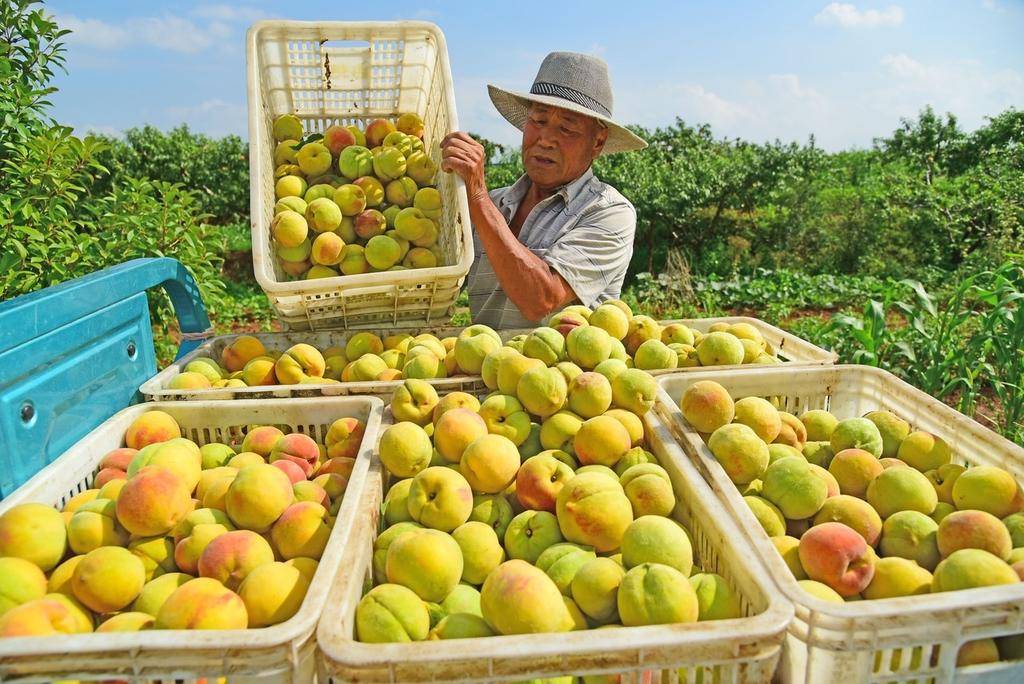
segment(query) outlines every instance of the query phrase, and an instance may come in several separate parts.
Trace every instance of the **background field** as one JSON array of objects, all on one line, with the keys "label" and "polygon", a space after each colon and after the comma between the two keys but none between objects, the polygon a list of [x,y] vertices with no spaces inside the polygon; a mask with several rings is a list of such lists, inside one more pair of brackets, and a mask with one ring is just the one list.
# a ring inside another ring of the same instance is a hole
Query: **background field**
[{"label": "background field", "polygon": [[[926,109],[869,148],[827,153],[813,142],[759,144],[717,136],[709,126],[679,120],[667,128],[635,130],[652,144],[641,153],[603,158],[594,166],[596,174],[622,191],[638,208],[637,237],[624,298],[637,311],[661,318],[739,313],[761,317],[839,353],[841,360],[884,367],[1024,445],[1024,262],[1024,111],[995,112],[982,128],[965,132],[953,116]],[[275,328],[273,317],[253,277],[250,255],[247,144],[238,137],[209,138],[182,127],[171,130],[131,129],[121,138],[80,136],[50,118],[48,100],[54,71],[63,67],[62,30],[29,1],[0,2],[0,64],[0,298],[12,297],[136,257],[166,255],[181,259],[197,276],[219,333]],[[492,156],[487,178],[492,187],[509,184],[521,173],[517,151],[485,142]],[[162,363],[172,358],[178,338],[165,302],[154,305],[154,330]],[[454,323],[468,324],[468,311],[462,306]]]}]

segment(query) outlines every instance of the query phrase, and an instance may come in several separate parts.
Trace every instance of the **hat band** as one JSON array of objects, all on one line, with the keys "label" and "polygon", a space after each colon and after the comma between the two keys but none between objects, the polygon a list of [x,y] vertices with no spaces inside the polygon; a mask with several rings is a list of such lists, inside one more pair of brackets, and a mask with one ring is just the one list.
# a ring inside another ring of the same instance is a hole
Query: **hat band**
[{"label": "hat band", "polygon": [[535,82],[531,88],[530,93],[537,95],[555,96],[575,103],[601,114],[606,117],[611,118],[612,115],[610,110],[598,101],[586,94],[559,84],[544,82]]}]

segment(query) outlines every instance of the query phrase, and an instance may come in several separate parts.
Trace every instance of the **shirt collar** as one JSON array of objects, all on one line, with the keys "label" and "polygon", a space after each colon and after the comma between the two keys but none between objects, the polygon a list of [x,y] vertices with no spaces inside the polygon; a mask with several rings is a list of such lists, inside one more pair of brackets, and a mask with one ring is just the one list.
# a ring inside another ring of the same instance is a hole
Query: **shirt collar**
[{"label": "shirt collar", "polygon": [[[567,207],[574,199],[579,197],[584,189],[594,177],[592,168],[588,167],[586,171],[578,178],[556,189],[554,195],[560,196]],[[523,201],[532,181],[525,172],[509,189],[502,197],[500,201],[502,207],[517,206]]]}]

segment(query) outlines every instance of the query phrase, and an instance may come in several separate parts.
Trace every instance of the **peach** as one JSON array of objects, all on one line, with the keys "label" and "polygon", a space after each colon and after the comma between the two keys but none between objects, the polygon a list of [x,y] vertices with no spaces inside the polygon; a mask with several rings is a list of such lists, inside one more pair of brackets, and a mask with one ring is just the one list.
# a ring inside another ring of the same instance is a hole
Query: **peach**
[{"label": "peach", "polygon": [[795,457],[803,459],[804,461],[802,452],[794,447],[784,444],[773,443],[768,445],[769,457],[769,466],[782,458]]},{"label": "peach", "polygon": [[27,602],[42,598],[47,594],[48,588],[47,579],[40,568],[30,561],[16,557],[0,557],[0,617],[14,608]]},{"label": "peach", "polygon": [[[231,458],[228,462],[228,466],[236,472],[229,477],[233,480],[239,470],[248,466],[266,464],[264,457],[257,453],[244,451]],[[222,478],[219,477],[214,479],[214,483]]]},{"label": "peach", "polygon": [[583,418],[594,418],[603,414],[609,409],[612,399],[612,387],[610,381],[604,376],[596,372],[583,372],[573,378],[568,387],[568,408]]},{"label": "peach", "polygon": [[353,133],[347,128],[339,124],[334,124],[325,129],[323,135],[323,143],[330,151],[335,158],[347,147],[351,145],[355,145],[357,141]]},{"label": "peach", "polygon": [[812,517],[820,510],[828,495],[826,483],[811,470],[811,465],[801,458],[785,458],[774,463],[765,470],[762,477],[762,496],[776,505],[787,519],[800,520]]},{"label": "peach", "polygon": [[383,203],[385,194],[384,187],[378,179],[372,176],[364,176],[354,180],[352,184],[360,188],[363,192],[365,199],[365,207],[370,208],[374,208],[378,207]]},{"label": "peach", "polygon": [[521,377],[528,371],[535,368],[545,368],[544,362],[530,358],[516,352],[511,355],[499,355],[496,373],[497,388],[503,394],[512,396],[516,395],[516,391]]},{"label": "peach", "polygon": [[781,427],[779,435],[773,442],[780,443],[789,445],[801,450],[806,442],[806,429],[802,422],[795,416],[787,412],[779,411],[779,417],[781,421]]},{"label": "peach", "polygon": [[574,439],[583,423],[580,417],[570,411],[560,411],[547,419],[541,424],[540,433],[540,441],[543,448],[549,450],[557,450],[568,453],[572,451]]},{"label": "peach", "polygon": [[875,565],[875,573],[872,580],[862,592],[863,598],[871,600],[876,599],[925,594],[930,593],[933,579],[929,571],[921,567],[914,561],[898,557],[879,558]]},{"label": "peach", "polygon": [[901,444],[911,431],[908,423],[890,411],[884,410],[868,412],[864,417],[875,424],[882,438],[882,457],[897,457]]},{"label": "peach", "polygon": [[590,619],[599,624],[614,622],[618,620],[617,593],[625,574],[625,570],[620,564],[609,558],[602,557],[588,560],[578,568],[573,577],[570,586],[571,595],[578,606]]},{"label": "peach", "polygon": [[653,339],[661,340],[662,332],[661,327],[656,321],[649,317],[644,315],[637,315],[630,319],[626,335],[622,340],[629,354],[634,354],[636,350],[643,342]]},{"label": "peach", "polygon": [[568,391],[567,382],[564,375],[557,369],[545,367],[541,364],[528,370],[521,375],[516,387],[516,395],[527,411],[533,415],[544,419],[562,409],[566,402]]},{"label": "peach", "polygon": [[937,541],[938,524],[929,517],[917,511],[901,511],[887,518],[883,525],[879,549],[884,556],[897,556],[911,560],[927,570],[933,571],[940,559]]},{"label": "peach", "polygon": [[193,575],[198,573],[198,562],[202,553],[212,540],[234,528],[216,523],[202,523],[194,526],[189,532],[187,536],[182,537],[175,547],[174,557],[177,568],[183,572]]},{"label": "peach", "polygon": [[936,523],[939,523],[948,515],[956,510],[951,504],[940,501],[936,506],[936,508],[930,516]]},{"label": "peach", "polygon": [[294,211],[287,210],[275,215],[270,226],[274,239],[278,245],[288,248],[297,247],[307,240],[309,233],[309,225],[305,216]]},{"label": "peach", "polygon": [[174,418],[165,412],[157,410],[150,410],[136,418],[127,429],[125,435],[126,447],[133,449],[141,449],[151,444],[162,442],[181,436],[180,428]]},{"label": "peach", "polygon": [[906,510],[916,510],[927,515],[933,512],[938,501],[935,489],[923,474],[911,468],[891,468],[883,470],[869,485],[867,491],[867,500],[876,509],[883,519],[899,511]]},{"label": "peach", "polygon": [[145,571],[142,561],[128,550],[120,547],[107,546],[90,551],[76,566],[72,576],[71,585],[75,598],[90,609],[98,613],[107,613],[120,610],[129,605],[139,595],[145,582]]},{"label": "peach", "polygon": [[829,441],[832,433],[839,422],[837,418],[828,411],[821,409],[813,409],[806,412],[799,417],[806,429],[808,441]]},{"label": "peach", "polygon": [[644,370],[671,369],[677,367],[678,359],[675,351],[660,340],[653,339],[643,342],[637,349],[634,356],[634,364],[636,368]]},{"label": "peach", "polygon": [[875,424],[866,418],[851,418],[839,422],[834,429],[830,438],[831,447],[836,454],[846,449],[854,448],[861,449],[870,453],[877,459],[882,455],[883,444],[881,435]]},{"label": "peach", "polygon": [[845,603],[844,598],[827,585],[813,580],[806,579],[798,581],[798,585],[805,591],[812,596],[820,600],[835,603]]},{"label": "peach", "polygon": [[127,471],[127,476],[132,479],[142,467],[159,467],[175,473],[181,481],[183,486],[191,493],[196,487],[201,477],[201,454],[197,446],[189,440],[179,438],[163,443],[153,445],[141,451],[134,458]]},{"label": "peach", "polygon": [[770,539],[796,580],[806,580],[807,576],[800,561],[799,554],[799,541],[797,538],[785,535],[771,536]]},{"label": "peach", "polygon": [[272,466],[277,468],[285,474],[293,485],[306,480],[306,476],[301,467],[291,461],[281,460],[273,463]]},{"label": "peach", "polygon": [[599,552],[612,551],[620,546],[623,535],[633,520],[631,504],[618,481],[598,473],[578,474],[566,483],[559,493],[556,502],[557,517],[562,534],[569,541],[592,546]]},{"label": "peach", "polygon": [[516,495],[521,505],[526,509],[541,510],[552,512],[556,511],[556,502],[558,494],[567,481],[574,477],[573,469],[549,453],[541,453],[526,460],[519,469],[516,475]]},{"label": "peach", "polygon": [[[489,433],[504,436],[513,442],[517,447],[527,440],[531,430],[531,423],[529,415],[516,397],[504,394],[493,394],[482,402],[479,412],[480,417],[485,420]],[[540,438],[545,448],[559,448],[556,446],[548,446],[544,439],[543,424]],[[556,414],[543,423],[545,424],[560,414]]]},{"label": "peach", "polygon": [[328,429],[324,439],[328,458],[342,457],[355,458],[358,453],[366,427],[364,423],[353,417],[346,417],[335,420]]},{"label": "peach", "polygon": [[936,491],[939,502],[943,502],[949,504],[953,504],[952,492],[956,481],[966,469],[963,465],[948,463],[927,471],[925,475],[932,484]]},{"label": "peach", "polygon": [[341,262],[342,254],[345,244],[342,239],[332,232],[324,232],[316,237],[312,244],[311,253],[312,262],[316,264],[330,266],[336,265]]},{"label": "peach", "polygon": [[296,161],[302,171],[307,177],[320,175],[327,172],[330,168],[333,160],[330,151],[322,144],[318,142],[308,142],[299,149],[296,155]]},{"label": "peach", "polygon": [[767,469],[769,460],[768,447],[750,427],[739,423],[730,423],[715,430],[708,441],[708,447],[733,482],[739,485],[746,484],[761,477]]},{"label": "peach", "polygon": [[423,379],[407,379],[394,393],[392,398],[391,407],[395,420],[412,422],[422,426],[427,425],[431,420],[432,413],[440,401],[435,388]]},{"label": "peach", "polygon": [[401,522],[412,521],[412,517],[408,510],[408,497],[412,482],[412,479],[403,479],[392,485],[389,489],[383,503],[384,508],[383,512],[387,525],[391,526]]},{"label": "peach", "polygon": [[439,639],[468,638],[476,638],[492,636],[495,634],[482,617],[471,614],[454,613],[446,615],[430,631],[427,638],[431,640]]},{"label": "peach", "polygon": [[366,146],[357,144],[348,146],[339,154],[337,166],[342,175],[348,180],[353,181],[363,176],[367,176],[373,172],[373,155]]},{"label": "peach", "polygon": [[1008,560],[1012,549],[1012,541],[1009,533],[1003,522],[991,514],[978,510],[955,511],[945,517],[938,526],[937,541],[939,551],[943,559],[959,549],[972,548],[985,550],[1004,560]]},{"label": "peach", "polygon": [[543,551],[551,545],[564,541],[557,516],[546,511],[527,510],[517,515],[509,522],[503,538],[505,548],[510,558],[524,560],[534,564]]},{"label": "peach", "polygon": [[662,467],[654,463],[644,463],[627,468],[620,477],[620,483],[632,506],[634,519],[645,515],[670,516],[676,503],[670,477]]},{"label": "peach", "polygon": [[124,546],[128,540],[128,532],[117,522],[116,501],[98,498],[81,506],[72,516],[67,526],[67,536],[69,545],[75,554],[84,554],[102,546]]},{"label": "peach", "polygon": [[153,616],[146,613],[134,612],[123,612],[110,617],[97,627],[96,632],[134,632],[153,628],[155,620]]},{"label": "peach", "polygon": [[[331,235],[333,239],[341,241],[340,237],[330,232],[336,229],[340,226],[343,216],[338,204],[328,196],[310,200],[306,208],[305,217],[308,228],[312,228],[315,233]],[[329,192],[334,192],[330,186],[325,186]],[[316,252],[312,252],[313,256],[316,263]],[[315,247],[316,240],[312,243]]]},{"label": "peach", "polygon": [[227,462],[236,455],[234,450],[230,446],[220,443],[209,443],[200,447],[201,466],[204,471],[212,470],[221,467],[226,466]]},{"label": "peach", "polygon": [[258,426],[248,431],[242,443],[240,450],[242,452],[251,452],[259,454],[262,458],[268,458],[274,447],[285,434],[279,429],[272,426]]},{"label": "peach", "polygon": [[813,524],[818,525],[828,522],[838,522],[846,525],[860,534],[870,546],[875,546],[881,536],[883,524],[882,520],[876,511],[863,500],[847,495],[839,495],[827,499],[815,517]]},{"label": "peach", "polygon": [[[412,477],[427,468],[430,463],[433,449],[430,438],[422,428],[414,422],[402,421],[389,426],[381,436],[379,444],[379,455],[382,463],[390,473],[398,477]],[[445,442],[446,446],[450,447],[449,443]],[[485,428],[482,434],[486,434]]]},{"label": "peach", "polygon": [[634,448],[638,447],[642,444],[644,437],[644,427],[643,422],[638,415],[628,410],[616,408],[612,408],[604,412],[603,415],[615,418],[627,429],[631,439],[631,444]]},{"label": "peach", "polygon": [[308,477],[311,473],[320,456],[319,448],[314,440],[307,435],[300,433],[291,433],[280,438],[271,449],[269,460],[271,464],[281,461],[288,461],[299,467],[304,476]]},{"label": "peach", "polygon": [[307,344],[295,344],[282,354],[275,364],[275,374],[281,384],[296,384],[305,376],[322,377],[325,369],[325,360],[318,350]]},{"label": "peach", "polygon": [[365,250],[365,258],[372,267],[379,270],[386,270],[398,263],[402,257],[402,249],[398,242],[386,235],[375,235],[368,240]]},{"label": "peach", "polygon": [[707,333],[696,345],[697,353],[701,366],[736,365],[742,363],[746,354],[744,347],[738,338],[724,331],[716,331]]},{"label": "peach", "polygon": [[391,543],[387,551],[386,572],[389,582],[405,586],[412,590],[424,601],[438,602],[444,599],[458,583],[463,573],[464,563],[461,548],[451,535],[432,529],[415,529],[402,534]]},{"label": "peach", "polygon": [[233,591],[238,588],[241,583],[252,570],[260,565],[274,561],[274,552],[265,538],[249,530],[235,530],[218,535],[208,543],[199,558],[197,567],[200,576],[214,579]]},{"label": "peach", "polygon": [[781,512],[773,503],[762,497],[754,495],[747,495],[743,497],[745,502],[758,522],[770,538],[786,534],[786,521]]},{"label": "peach", "polygon": [[168,572],[147,582],[143,587],[140,593],[131,606],[132,611],[145,613],[155,618],[160,608],[169,596],[180,586],[193,579],[189,574],[176,572]]},{"label": "peach", "polygon": [[[404,209],[414,206],[415,198],[418,188],[414,180],[407,176],[395,177],[389,172],[385,175],[392,177],[385,187],[385,197],[390,205],[397,206]],[[376,162],[382,166],[389,165],[393,171],[403,168],[405,161],[400,155],[396,155],[393,150],[384,155],[378,155]],[[422,211],[422,207],[414,207]],[[423,211],[425,217],[428,213]]]},{"label": "peach", "polygon": [[473,508],[468,520],[484,522],[493,528],[500,539],[504,540],[506,531],[513,517],[513,513],[511,505],[503,495],[478,495],[473,498]]},{"label": "peach", "polygon": [[401,585],[384,583],[372,588],[360,601],[356,608],[355,623],[356,637],[359,641],[367,643],[379,643],[421,641],[426,639],[430,628],[430,620],[426,604],[411,590]]},{"label": "peach", "polygon": [[545,365],[552,366],[566,359],[565,338],[556,330],[549,327],[543,326],[535,329],[524,338],[522,346],[522,355],[542,361]]},{"label": "peach", "polygon": [[386,119],[379,118],[373,120],[366,125],[365,133],[367,146],[371,149],[382,145],[385,138],[390,134],[397,130],[394,124]]},{"label": "peach", "polygon": [[128,466],[133,458],[137,453],[137,449],[127,448],[116,448],[107,453],[101,461],[99,467],[101,469],[113,469],[123,471],[127,471]]},{"label": "peach", "polygon": [[354,220],[354,228],[357,235],[364,240],[368,240],[374,236],[383,235],[386,229],[386,220],[381,212],[374,209],[366,209],[358,214]]},{"label": "peach", "polygon": [[898,458],[917,470],[924,471],[934,470],[950,462],[951,455],[949,447],[943,439],[923,431],[915,431],[906,436],[898,446]]},{"label": "peach", "polygon": [[649,515],[638,518],[628,525],[621,539],[622,563],[628,569],[646,563],[658,563],[673,567],[685,576],[689,576],[693,566],[693,555],[692,546],[686,531],[677,521],[660,516]]},{"label": "peach", "polygon": [[1003,469],[992,466],[972,466],[957,478],[952,491],[953,504],[960,510],[973,509],[984,511],[1002,519],[1022,509],[1022,497],[1018,486],[1012,475]]},{"label": "peach", "polygon": [[275,369],[275,360],[269,357],[261,356],[253,359],[246,363],[242,371],[242,380],[248,386],[255,386],[272,385],[277,384],[277,379],[274,373]]},{"label": "peach", "polygon": [[606,331],[595,326],[584,325],[576,327],[565,335],[567,352],[570,359],[585,370],[591,370],[610,357],[612,345],[612,338]]},{"label": "peach", "polygon": [[431,415],[433,421],[436,425],[445,413],[456,408],[468,410],[474,413],[478,413],[480,406],[480,401],[474,396],[465,392],[451,392],[440,398]]},{"label": "peach", "polygon": [[90,630],[84,629],[80,619],[69,604],[54,597],[43,597],[26,602],[11,609],[0,617],[0,637],[41,636],[77,633]]},{"label": "peach", "polygon": [[868,545],[859,533],[842,523],[828,522],[813,527],[801,537],[799,548],[800,561],[810,579],[824,583],[842,596],[849,597],[858,594],[869,585],[874,575],[874,557]]},{"label": "peach", "polygon": [[578,327],[584,327],[588,325],[587,319],[582,315],[578,313],[568,312],[563,311],[555,314],[550,317],[547,322],[547,326],[556,330],[565,337],[574,329]]},{"label": "peach", "polygon": [[245,606],[248,619],[248,627],[257,628],[278,624],[287,620],[296,614],[301,606],[309,587],[309,581],[298,568],[279,562],[271,562],[253,569],[239,587],[238,594]]},{"label": "peach", "polygon": [[46,573],[54,568],[63,558],[68,546],[67,533],[63,516],[52,507],[41,504],[29,503],[13,506],[0,516],[0,556],[8,556],[17,557],[32,562]]},{"label": "peach", "polygon": [[486,579],[481,589],[481,609],[485,620],[494,631],[505,635],[530,633],[563,632],[572,629],[574,622],[563,596],[553,581],[541,570],[521,560],[510,560],[497,567]]},{"label": "peach", "polygon": [[403,534],[411,530],[424,529],[420,524],[410,521],[403,521],[390,526],[379,534],[374,542],[372,552],[372,567],[374,579],[378,583],[387,582],[386,567],[387,552],[391,544]]},{"label": "peach", "polygon": [[426,186],[432,184],[437,170],[437,166],[431,158],[422,151],[417,151],[410,154],[407,158],[406,173],[411,178],[420,186]]},{"label": "peach", "polygon": [[180,389],[184,390],[191,389],[206,389],[212,387],[212,383],[208,378],[201,374],[193,372],[183,372],[171,379],[167,386],[170,389]]},{"label": "peach", "polygon": [[135,538],[129,542],[128,549],[142,561],[147,581],[168,572],[173,572],[177,570],[174,559],[174,542],[172,538],[161,535]]},{"label": "peach", "polygon": [[722,576],[714,573],[698,573],[689,578],[690,583],[694,590],[698,601],[698,620],[702,621],[739,618],[743,615],[739,596]]},{"label": "peach", "polygon": [[579,569],[589,561],[596,559],[596,554],[589,548],[570,543],[559,543],[551,546],[544,550],[537,559],[536,566],[547,574],[566,597],[571,597],[571,583]]},{"label": "peach", "polygon": [[418,473],[413,479],[407,503],[410,514],[415,521],[427,527],[446,532],[450,532],[468,520],[473,507],[473,495],[470,485],[462,474],[450,468],[439,466],[431,466]]},{"label": "peach", "polygon": [[828,467],[829,472],[833,475],[839,484],[841,493],[863,499],[871,482],[883,472],[884,468],[877,458],[870,453],[861,449],[847,449],[835,453]]},{"label": "peach", "polygon": [[766,400],[758,397],[746,397],[735,402],[735,422],[747,425],[765,442],[770,443],[777,438],[781,429],[782,423],[778,410]]},{"label": "peach", "polygon": [[289,171],[278,178],[275,184],[275,199],[279,200],[290,197],[296,197],[301,198],[307,189],[308,185],[306,180],[300,176],[295,174],[301,173],[301,169],[296,165],[284,165],[283,170]]},{"label": "peach", "polygon": [[270,537],[279,555],[286,560],[298,557],[304,557],[320,560],[331,534],[331,525],[326,508],[318,503],[308,502],[299,502],[289,506],[271,528]]},{"label": "peach", "polygon": [[213,579],[205,577],[200,577],[189,581],[174,590],[163,603],[156,616],[155,625],[156,629],[245,629],[248,625],[248,617],[245,604],[236,593]]},{"label": "peach", "polygon": [[445,412],[436,420],[434,434],[434,446],[438,451],[448,462],[457,463],[461,460],[463,453],[472,442],[488,434],[486,423],[477,413],[467,408],[455,408]]},{"label": "peach", "polygon": [[958,668],[973,665],[996,662],[1000,659],[1000,654],[995,640],[991,638],[984,638],[965,642],[960,647],[957,653],[956,665]]},{"label": "peach", "polygon": [[954,552],[938,564],[933,573],[932,592],[939,592],[1015,583],[1020,581],[1016,572],[1001,559],[985,550],[977,549],[961,549]]},{"label": "peach", "polygon": [[685,574],[672,567],[658,563],[644,563],[627,570],[617,594],[617,607],[623,626],[632,626],[697,622],[699,615],[699,605],[696,593]]},{"label": "peach", "polygon": [[138,536],[162,535],[170,531],[193,507],[191,496],[191,491],[178,474],[159,466],[146,466],[137,472],[126,484],[120,494],[116,503],[116,514],[121,525],[132,534]]},{"label": "peach", "polygon": [[631,447],[632,441],[629,433],[622,423],[613,417],[603,415],[585,420],[573,438],[573,452],[583,465],[596,464],[612,467],[620,460]]},{"label": "peach", "polygon": [[452,538],[456,541],[461,550],[464,561],[461,582],[479,586],[486,579],[487,575],[505,560],[505,553],[494,530],[486,523],[469,521],[455,529],[451,534]]}]

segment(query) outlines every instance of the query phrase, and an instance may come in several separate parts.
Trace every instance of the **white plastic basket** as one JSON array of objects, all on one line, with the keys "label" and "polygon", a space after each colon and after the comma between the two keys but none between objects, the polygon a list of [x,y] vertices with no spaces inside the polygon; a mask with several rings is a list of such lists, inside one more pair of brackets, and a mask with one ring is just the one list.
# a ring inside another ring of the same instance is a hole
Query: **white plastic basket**
[{"label": "white plastic basket", "polygon": [[320,683],[336,682],[509,682],[576,674],[622,674],[621,682],[734,682],[769,682],[778,662],[783,635],[792,616],[792,609],[732,542],[741,534],[659,419],[651,412],[644,419],[648,444],[672,479],[677,501],[676,518],[688,528],[699,565],[724,577],[739,594],[745,617],[730,620],[594,631],[416,642],[405,644],[364,644],[353,639],[355,609],[365,589],[371,586],[372,546],[378,532],[385,477],[375,450],[356,524],[349,539],[344,564],[348,571],[337,575],[318,629]]},{"label": "white plastic basket", "polygon": [[[659,322],[663,327],[673,323],[680,323],[706,334],[710,327],[717,323],[735,324],[746,323],[757,329],[763,337],[776,351],[779,359],[787,366],[817,366],[834,364],[838,357],[836,353],[821,348],[795,335],[759,319],[741,316],[731,316],[668,320]],[[648,372],[656,376],[682,372],[694,372],[727,370],[731,371],[751,367],[748,365],[721,365],[717,366],[701,366],[685,368],[653,370]]]},{"label": "white plastic basket", "polygon": [[31,502],[51,504],[60,509],[74,495],[89,488],[102,458],[112,449],[122,446],[125,429],[140,415],[155,408],[167,412],[179,423],[183,435],[201,445],[214,441],[229,442],[252,424],[274,424],[321,439],[337,418],[354,417],[366,422],[366,430],[333,531],[300,610],[287,622],[261,629],[214,631],[151,630],[131,633],[102,633],[0,639],[0,680],[7,682],[51,681],[57,679],[192,679],[227,676],[232,681],[307,683],[313,679],[315,643],[314,633],[327,593],[341,564],[349,532],[362,512],[359,505],[383,413],[383,403],[374,397],[342,397],[336,398],[269,400],[258,402],[204,402],[140,404],[124,409],[96,428],[59,458],[0,503],[0,514],[16,505]]},{"label": "white plastic basket", "polygon": [[[951,446],[955,461],[966,465],[993,465],[1006,469],[1020,481],[1024,476],[1024,450],[887,372],[864,366],[842,365],[825,368],[798,368],[762,367],[725,373],[695,373],[661,377],[657,408],[697,467],[740,525],[753,552],[795,609],[780,668],[784,682],[883,682],[1024,681],[1024,660],[956,668],[957,650],[965,641],[1024,632],[1024,583],[918,596],[837,604],[816,599],[803,591],[723,469],[682,415],[677,403],[687,387],[701,380],[716,380],[736,399],[748,396],[781,397],[783,410],[799,415],[809,409],[827,409],[842,420],[880,409],[891,410],[916,428],[938,435]],[[914,648],[922,655],[914,660]]]},{"label": "white plastic basket", "polygon": [[[316,385],[303,384],[258,386],[235,388],[173,389],[166,387],[172,378],[182,372],[188,363],[199,357],[213,358],[219,362],[224,348],[241,335],[225,335],[210,339],[185,356],[175,361],[139,387],[141,392],[148,401],[173,401],[280,398],[289,397],[368,395],[389,398],[396,388],[403,384],[403,380],[354,382]],[[320,331],[316,332],[245,333],[260,340],[268,350],[282,351],[298,343],[310,344],[320,350],[335,346],[343,346],[349,337],[358,331]],[[486,391],[481,376],[460,375],[428,381],[440,392],[463,391],[469,392]],[[414,335],[429,333],[440,338],[457,335],[464,329],[459,327],[435,328],[382,328],[369,330],[381,337],[403,333]],[[512,329],[497,332],[503,341],[528,330]]]},{"label": "white plastic basket", "polygon": [[425,121],[425,151],[440,166],[439,140],[458,127],[454,92],[444,35],[435,24],[417,21],[377,22],[302,22],[258,21],[247,33],[247,60],[250,160],[251,227],[255,276],[281,320],[293,329],[362,328],[386,324],[433,325],[448,319],[474,255],[465,186],[455,175],[438,171],[437,184],[443,203],[439,240],[443,265],[433,268],[374,273],[313,280],[288,281],[272,251],[269,229],[274,198],[274,182],[272,121],[279,115],[297,113],[307,131],[321,132],[334,123],[364,125],[375,118],[395,118],[400,113],[415,112]]}]

